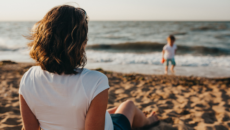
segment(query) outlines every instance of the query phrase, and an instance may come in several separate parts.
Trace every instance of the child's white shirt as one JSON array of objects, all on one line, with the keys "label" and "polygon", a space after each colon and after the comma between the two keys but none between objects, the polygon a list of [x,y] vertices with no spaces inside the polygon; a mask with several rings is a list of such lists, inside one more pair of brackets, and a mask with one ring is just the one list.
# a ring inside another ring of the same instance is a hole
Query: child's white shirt
[{"label": "child's white shirt", "polygon": [[167,59],[173,59],[175,55],[175,51],[177,48],[177,47],[174,43],[172,47],[168,44],[166,44],[163,48],[164,52],[165,50],[164,58]]}]

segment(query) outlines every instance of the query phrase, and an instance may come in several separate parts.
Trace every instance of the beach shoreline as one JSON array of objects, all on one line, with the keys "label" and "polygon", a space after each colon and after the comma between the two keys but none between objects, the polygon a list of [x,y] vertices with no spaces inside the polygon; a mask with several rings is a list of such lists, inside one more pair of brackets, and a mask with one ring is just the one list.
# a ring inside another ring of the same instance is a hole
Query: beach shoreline
[{"label": "beach shoreline", "polygon": [[[95,69],[100,68],[104,70],[109,71],[127,74],[135,74],[154,75],[165,75],[164,73],[165,67],[164,65],[160,65],[142,64],[122,64],[96,63],[90,63],[89,61],[85,67],[89,69]],[[195,77],[214,78],[226,78],[230,77],[230,68],[224,67],[215,67],[207,66],[201,67],[203,66],[198,67],[186,66],[176,66],[175,68],[175,72],[173,75],[169,70],[168,76],[176,76]]]},{"label": "beach shoreline", "polygon": [[[207,129],[220,130],[230,129],[230,76],[226,78],[217,77],[213,78],[209,78],[193,76],[161,75],[152,75],[132,73],[127,73],[122,69],[123,73],[95,69],[107,75],[110,87],[109,94],[108,108],[117,106],[122,102],[126,100],[132,100],[139,108],[147,113],[154,111],[158,114],[161,121],[160,125],[154,128],[148,130],[178,130],[191,129],[203,130]],[[9,62],[0,64],[0,130],[20,130],[22,124],[20,115],[18,97],[18,90],[21,77],[35,63],[21,63]]]}]

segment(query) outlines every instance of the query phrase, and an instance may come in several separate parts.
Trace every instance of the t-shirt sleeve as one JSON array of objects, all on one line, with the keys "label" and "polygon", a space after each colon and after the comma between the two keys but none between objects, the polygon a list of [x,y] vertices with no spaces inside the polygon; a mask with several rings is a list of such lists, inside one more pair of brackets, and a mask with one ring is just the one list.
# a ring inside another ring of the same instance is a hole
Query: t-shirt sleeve
[{"label": "t-shirt sleeve", "polygon": [[92,99],[93,99],[100,93],[105,90],[109,88],[109,84],[108,79],[106,75],[105,75],[101,76],[101,77],[98,82],[95,88],[93,93],[92,94]]},{"label": "t-shirt sleeve", "polygon": [[22,95],[23,95],[23,91],[24,87],[23,89],[25,82],[24,84],[25,79],[24,81],[24,75],[21,79],[19,86],[19,94]]},{"label": "t-shirt sleeve", "polygon": [[88,71],[87,74],[84,75],[82,79],[83,86],[86,94],[89,100],[89,105],[91,101],[99,94],[106,89],[110,88],[109,87],[109,84],[107,76],[99,72],[95,71]]},{"label": "t-shirt sleeve", "polygon": [[25,73],[24,74],[21,79],[20,81],[19,88],[19,93],[20,95],[24,95],[26,85],[25,87],[26,76],[27,78],[29,71],[32,69],[30,69]]},{"label": "t-shirt sleeve", "polygon": [[175,43],[174,45],[174,49],[176,50],[177,49],[177,45]]},{"label": "t-shirt sleeve", "polygon": [[165,45],[163,48],[163,50],[167,50],[167,46]]}]

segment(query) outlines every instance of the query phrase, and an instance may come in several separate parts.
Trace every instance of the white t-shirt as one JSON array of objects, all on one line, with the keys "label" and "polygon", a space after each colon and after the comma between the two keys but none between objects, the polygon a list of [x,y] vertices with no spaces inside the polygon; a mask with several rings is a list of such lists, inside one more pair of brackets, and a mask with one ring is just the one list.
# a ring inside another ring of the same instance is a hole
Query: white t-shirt
[{"label": "white t-shirt", "polygon": [[[44,130],[84,130],[85,124],[85,118],[91,102],[98,94],[104,90],[109,88],[108,82],[108,78],[103,74],[99,72],[85,69],[79,74],[73,75],[60,75],[52,73],[42,70],[40,66],[34,66],[29,69],[24,75],[21,80],[19,92],[24,98],[29,107],[36,117],[40,123],[40,127]],[[105,130],[113,130],[113,125],[110,114],[106,110],[105,119]]]},{"label": "white t-shirt", "polygon": [[175,51],[177,48],[177,47],[174,43],[172,47],[168,44],[164,46],[163,49],[165,51],[164,58],[167,59],[173,59],[175,55]]}]

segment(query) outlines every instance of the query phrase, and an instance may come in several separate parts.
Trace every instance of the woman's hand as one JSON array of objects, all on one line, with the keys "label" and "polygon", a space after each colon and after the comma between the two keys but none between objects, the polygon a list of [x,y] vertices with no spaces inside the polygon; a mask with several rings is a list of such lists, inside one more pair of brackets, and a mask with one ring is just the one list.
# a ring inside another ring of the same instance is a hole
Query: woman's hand
[{"label": "woman's hand", "polygon": [[108,100],[108,89],[105,90],[100,93],[93,99],[91,103],[88,111],[86,116],[85,123],[85,130],[104,130],[105,122],[105,116]]}]

